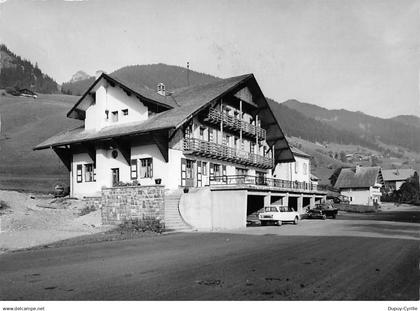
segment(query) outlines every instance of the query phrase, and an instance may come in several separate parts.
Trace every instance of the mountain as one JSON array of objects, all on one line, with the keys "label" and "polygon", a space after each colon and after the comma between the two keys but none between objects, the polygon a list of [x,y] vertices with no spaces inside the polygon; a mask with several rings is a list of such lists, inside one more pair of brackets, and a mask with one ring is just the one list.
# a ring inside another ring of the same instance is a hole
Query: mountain
[{"label": "mountain", "polygon": [[[125,66],[109,74],[125,80],[131,81],[142,87],[154,90],[156,90],[157,84],[161,82],[165,84],[167,90],[188,86],[188,84],[192,85],[215,81],[220,78],[190,70],[188,73],[186,68],[158,63],[160,64]],[[94,77],[73,82],[63,83],[62,88],[63,93],[71,95],[82,95],[87,88],[91,85],[95,78]]]},{"label": "mountain", "polygon": [[420,118],[416,116],[410,115],[400,115],[390,119],[404,124],[414,126],[420,128]]},{"label": "mountain", "polygon": [[416,152],[420,152],[420,127],[414,126],[415,122],[407,122],[406,119],[417,120],[416,117],[403,117],[404,123],[400,119],[385,119],[368,115],[361,112],[354,112],[342,109],[338,110],[331,110],[311,104],[300,102],[296,100],[288,100],[282,104],[301,113],[307,117],[314,119],[330,126],[337,130],[344,130],[357,135],[362,139],[373,144],[383,144],[396,146],[409,149]]},{"label": "mountain", "polygon": [[[80,121],[66,118],[66,113],[80,97],[65,95],[40,95],[35,102],[30,99],[6,95],[0,97],[1,132],[0,137],[0,188],[50,189],[57,181],[68,182],[68,173],[52,150],[40,151],[32,151],[32,147],[49,137],[63,130],[80,125]],[[345,165],[333,155],[342,152],[352,153],[354,149],[362,149],[369,153],[378,150],[377,154],[385,154],[384,149],[403,145],[408,147],[406,140],[397,141],[398,135],[393,138],[394,143],[387,146],[378,144],[389,139],[383,135],[397,135],[411,131],[420,137],[420,129],[412,125],[405,116],[395,119],[380,119],[360,113],[343,110],[331,110],[293,100],[281,104],[268,98],[269,104],[290,142],[314,156],[313,165],[314,173],[326,180],[336,167]],[[164,82],[168,90],[188,86],[187,72],[185,68],[160,64],[124,67],[110,74],[118,78],[131,81],[141,86],[154,90],[159,82]],[[63,84],[63,89],[76,94],[82,94],[96,78],[91,78]],[[188,73],[190,85],[214,81],[220,78],[190,70]],[[14,58],[7,54],[3,63],[13,63]],[[388,167],[396,162],[395,158],[386,158]],[[393,131],[392,127],[401,128]],[[406,161],[406,156],[401,162]]]},{"label": "mountain", "polygon": [[27,88],[40,93],[59,93],[58,85],[52,78],[45,74],[39,69],[37,64],[33,65],[29,60],[25,60],[11,52],[4,44],[0,44],[0,89],[11,88],[15,88],[19,89],[23,88]]},{"label": "mountain", "polygon": [[87,73],[81,70],[79,70],[73,75],[69,82],[72,83],[79,81],[84,80],[91,78],[91,76],[87,74]]}]

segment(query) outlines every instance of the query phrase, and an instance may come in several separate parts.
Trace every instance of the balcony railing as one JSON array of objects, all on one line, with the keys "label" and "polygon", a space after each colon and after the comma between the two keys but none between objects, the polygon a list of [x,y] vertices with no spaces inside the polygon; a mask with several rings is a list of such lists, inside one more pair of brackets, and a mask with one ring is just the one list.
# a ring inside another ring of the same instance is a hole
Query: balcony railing
[{"label": "balcony railing", "polygon": [[194,138],[184,138],[184,153],[190,154],[194,154],[210,158],[214,158],[218,159],[237,163],[245,165],[249,165],[262,168],[273,168],[273,162],[272,158],[267,157],[243,151],[237,149],[222,145]]},{"label": "balcony railing", "polygon": [[212,123],[218,123],[223,122],[223,127],[231,130],[238,131],[242,130],[243,135],[249,135],[254,137],[258,136],[259,140],[266,140],[266,130],[258,126],[256,126],[237,117],[231,116],[226,113],[214,108],[210,108],[209,112],[205,120]]},{"label": "balcony railing", "polygon": [[318,185],[310,182],[308,183],[304,182],[292,181],[270,178],[262,177],[264,176],[240,175],[226,175],[222,176],[210,176],[210,185],[253,185],[262,186],[273,187],[290,190],[311,191],[323,191],[318,186]]}]

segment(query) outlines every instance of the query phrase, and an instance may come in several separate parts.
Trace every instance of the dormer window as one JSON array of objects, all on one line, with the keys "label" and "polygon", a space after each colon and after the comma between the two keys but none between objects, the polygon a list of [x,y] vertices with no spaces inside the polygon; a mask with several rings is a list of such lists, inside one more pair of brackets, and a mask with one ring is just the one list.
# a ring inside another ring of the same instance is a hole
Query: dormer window
[{"label": "dormer window", "polygon": [[112,114],[112,122],[117,122],[118,120],[118,111],[113,111]]},{"label": "dormer window", "polygon": [[123,116],[128,116],[128,109],[124,109],[122,110]]}]

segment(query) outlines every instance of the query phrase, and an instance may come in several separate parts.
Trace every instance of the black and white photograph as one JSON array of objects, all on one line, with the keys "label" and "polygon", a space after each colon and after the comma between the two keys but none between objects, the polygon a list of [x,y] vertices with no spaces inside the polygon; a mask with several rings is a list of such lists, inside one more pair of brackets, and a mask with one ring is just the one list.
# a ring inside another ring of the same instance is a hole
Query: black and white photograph
[{"label": "black and white photograph", "polygon": [[420,285],[420,0],[0,0],[0,311],[184,309],[283,308],[297,310],[352,310],[419,311]]}]

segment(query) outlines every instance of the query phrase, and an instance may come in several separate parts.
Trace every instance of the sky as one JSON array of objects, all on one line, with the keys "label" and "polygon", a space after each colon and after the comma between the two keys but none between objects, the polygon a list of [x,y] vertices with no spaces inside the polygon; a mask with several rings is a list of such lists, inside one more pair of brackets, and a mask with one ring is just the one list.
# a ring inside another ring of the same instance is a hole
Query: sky
[{"label": "sky", "polygon": [[224,78],[253,72],[265,95],[280,102],[292,99],[314,104],[330,109],[344,109],[361,112],[381,117],[390,117],[402,114],[420,115],[420,0],[223,0],[161,0],[157,1],[103,0],[70,1],[58,0],[0,0],[0,41],[15,53],[38,64],[41,69],[60,83],[68,81],[75,72],[82,70],[92,75],[99,69],[110,72],[127,65],[159,63],[182,66],[188,61],[191,69]]}]

